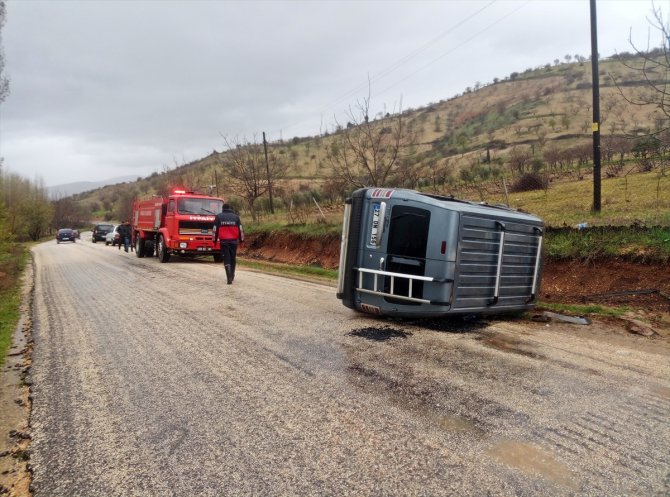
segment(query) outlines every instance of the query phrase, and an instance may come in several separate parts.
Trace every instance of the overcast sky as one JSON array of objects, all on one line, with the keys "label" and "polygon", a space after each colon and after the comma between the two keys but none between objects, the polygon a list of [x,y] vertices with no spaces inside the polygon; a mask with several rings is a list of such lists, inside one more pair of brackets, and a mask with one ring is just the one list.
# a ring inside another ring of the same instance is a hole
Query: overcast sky
[{"label": "overcast sky", "polygon": [[[251,139],[265,131],[269,140],[311,135],[330,129],[357,100],[367,95],[369,77],[374,111],[415,108],[450,97],[479,82],[483,83],[576,54],[590,56],[589,0],[345,1],[278,1],[7,0],[7,21],[1,36],[12,93],[0,107],[0,156],[5,157],[5,169],[49,186],[78,181],[96,181],[128,175],[144,176],[224,149],[222,135]],[[631,50],[629,32],[638,46],[647,48],[651,0],[597,0],[600,56]],[[665,14],[670,10],[670,0],[655,1]],[[653,36],[652,47],[661,42]]]}]

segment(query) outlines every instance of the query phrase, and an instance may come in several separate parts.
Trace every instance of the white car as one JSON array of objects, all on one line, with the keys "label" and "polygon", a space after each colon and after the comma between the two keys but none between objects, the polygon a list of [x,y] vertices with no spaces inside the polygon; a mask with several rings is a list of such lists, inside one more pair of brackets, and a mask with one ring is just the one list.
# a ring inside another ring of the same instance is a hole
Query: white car
[{"label": "white car", "polygon": [[118,232],[118,227],[119,229],[120,225],[116,225],[113,230],[106,234],[105,237],[105,245],[110,245],[114,246],[119,243],[120,236]]}]

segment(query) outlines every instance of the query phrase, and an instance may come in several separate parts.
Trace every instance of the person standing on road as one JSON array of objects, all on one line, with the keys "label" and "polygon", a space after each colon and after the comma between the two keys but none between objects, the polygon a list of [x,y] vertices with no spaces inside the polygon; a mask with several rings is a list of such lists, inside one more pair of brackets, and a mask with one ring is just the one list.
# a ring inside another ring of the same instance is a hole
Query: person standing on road
[{"label": "person standing on road", "polygon": [[219,239],[221,252],[227,277],[227,284],[232,284],[235,275],[236,257],[237,249],[239,243],[244,241],[244,233],[240,218],[232,209],[228,203],[224,203],[222,207],[222,212],[216,215],[213,228],[214,238],[214,245]]},{"label": "person standing on road", "polygon": [[130,252],[134,252],[134,247],[132,235],[133,233],[133,229],[129,221],[126,221],[127,228],[128,234],[128,239]]},{"label": "person standing on road", "polygon": [[118,228],[119,238],[119,250],[121,249],[121,245],[123,242],[125,252],[129,252],[130,236],[130,226],[129,221],[125,220]]}]

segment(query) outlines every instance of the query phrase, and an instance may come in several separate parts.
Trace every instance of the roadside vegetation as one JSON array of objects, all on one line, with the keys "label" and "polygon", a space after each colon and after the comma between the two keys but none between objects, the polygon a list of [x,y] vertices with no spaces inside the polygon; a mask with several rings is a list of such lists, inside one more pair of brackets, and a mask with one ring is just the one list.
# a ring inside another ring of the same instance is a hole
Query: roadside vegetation
[{"label": "roadside vegetation", "polygon": [[[4,364],[7,351],[11,345],[13,333],[18,322],[19,318],[20,294],[20,286],[19,281],[24,267],[28,259],[28,255],[24,245],[14,242],[10,239],[2,239],[0,243],[0,367]],[[2,215],[2,209],[0,209],[0,232],[6,233],[6,222]]]},{"label": "roadside vegetation", "polygon": [[632,312],[631,308],[626,306],[612,307],[597,305],[587,305],[565,304],[558,303],[540,302],[535,309],[542,310],[542,309],[562,313],[585,316],[588,315],[605,317],[620,318],[627,313]]},{"label": "roadside vegetation", "polygon": [[58,203],[49,199],[46,189],[41,183],[28,180],[17,174],[5,173],[2,168],[2,161],[0,157],[0,234],[0,305],[0,366],[4,363],[6,352],[11,343],[13,333],[19,318],[20,292],[20,279],[23,269],[29,258],[28,244],[42,239],[54,229],[54,214]]},{"label": "roadside vegetation", "polygon": [[262,261],[264,262],[240,259],[237,264],[247,268],[264,272],[297,277],[303,276],[311,279],[315,278],[324,280],[333,281],[337,279],[337,270],[331,270],[313,266],[291,265]]},{"label": "roadside vegetation", "polygon": [[[278,222],[269,222],[245,225],[245,233],[257,235],[260,234],[268,234],[278,232],[288,233],[298,237],[309,238],[328,238],[334,235],[339,236],[341,233],[341,218],[339,222],[330,221],[299,224],[289,224]],[[340,218],[342,217],[341,213],[338,213]]]},{"label": "roadside vegetation", "polygon": [[629,227],[604,227],[588,228],[578,231],[571,229],[548,229],[545,250],[546,257],[557,259],[571,259],[598,260],[610,258],[617,258],[632,262],[666,264],[670,263],[670,227],[656,227],[633,226]]}]

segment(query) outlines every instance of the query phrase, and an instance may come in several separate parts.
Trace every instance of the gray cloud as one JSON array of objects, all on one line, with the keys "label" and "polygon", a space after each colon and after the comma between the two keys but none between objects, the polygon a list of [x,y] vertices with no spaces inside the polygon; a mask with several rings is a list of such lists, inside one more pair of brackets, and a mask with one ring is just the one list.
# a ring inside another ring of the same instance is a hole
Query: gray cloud
[{"label": "gray cloud", "polygon": [[[415,107],[452,96],[478,81],[483,83],[575,53],[590,55],[588,2],[580,1],[403,1],[273,2],[193,1],[9,1],[3,40],[12,93],[1,108],[0,151],[8,168],[29,177],[42,177],[48,186],[69,181],[96,180],[127,174],[146,175],[178,160],[193,160],[222,147],[221,134],[250,137],[265,130],[271,138],[313,135],[342,117],[345,109],[367,93],[367,78],[371,78],[375,112],[399,105]],[[651,1],[598,1],[601,55],[630,50],[628,36],[630,27],[645,47]]]}]

